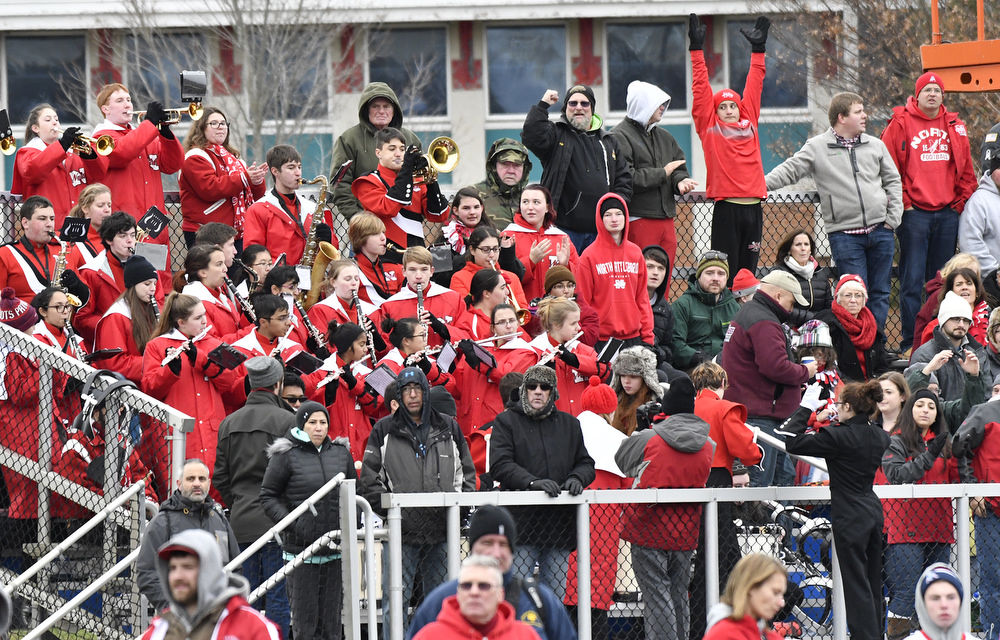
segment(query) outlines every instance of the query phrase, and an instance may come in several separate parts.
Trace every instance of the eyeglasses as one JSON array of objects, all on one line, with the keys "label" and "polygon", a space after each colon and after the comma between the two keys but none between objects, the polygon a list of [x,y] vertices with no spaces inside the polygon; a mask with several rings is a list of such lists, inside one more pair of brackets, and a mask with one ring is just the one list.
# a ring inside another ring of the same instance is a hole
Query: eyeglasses
[{"label": "eyeglasses", "polygon": [[425,338],[426,338],[427,334],[426,332],[422,332],[418,333],[415,333],[409,337],[410,339]]},{"label": "eyeglasses", "polygon": [[287,322],[290,318],[290,314],[286,314],[268,318],[264,318],[273,322]]},{"label": "eyeglasses", "polygon": [[63,313],[70,309],[72,305],[66,304],[60,304],[56,305],[49,305],[45,308],[52,310],[54,310],[59,313]]},{"label": "eyeglasses", "polygon": [[283,400],[284,400],[290,404],[296,404],[301,403],[307,400],[306,396],[282,396]]},{"label": "eyeglasses", "polygon": [[497,254],[500,250],[500,246],[486,247],[480,246],[475,248],[483,253],[492,254]]},{"label": "eyeglasses", "polygon": [[253,267],[269,267],[267,268],[273,267],[273,262],[269,261],[258,261],[260,262],[255,262],[250,265]]},{"label": "eyeglasses", "polygon": [[543,391],[551,391],[552,387],[550,384],[544,383],[528,383],[524,385],[527,391],[533,391],[537,389],[541,389]]},{"label": "eyeglasses", "polygon": [[567,102],[568,107],[576,107],[578,106],[583,108],[587,108],[591,106],[590,101],[584,100],[578,101],[572,100]]},{"label": "eyeglasses", "polygon": [[717,250],[710,250],[703,253],[698,261],[713,260],[717,260],[728,261],[728,254]]},{"label": "eyeglasses", "polygon": [[229,124],[227,121],[223,120],[224,121],[207,122],[205,126],[217,129],[228,128]]},{"label": "eyeglasses", "polygon": [[460,591],[471,591],[474,587],[481,591],[490,591],[499,586],[486,581],[476,582],[469,581],[467,582],[459,582],[457,586]]},{"label": "eyeglasses", "polygon": [[845,291],[840,293],[838,297],[842,297],[846,299],[851,299],[851,300],[855,299],[862,300],[865,298],[865,294],[858,292],[853,292]]},{"label": "eyeglasses", "polygon": [[517,318],[512,318],[510,319],[505,319],[497,320],[492,323],[495,326],[513,325],[517,324]]}]

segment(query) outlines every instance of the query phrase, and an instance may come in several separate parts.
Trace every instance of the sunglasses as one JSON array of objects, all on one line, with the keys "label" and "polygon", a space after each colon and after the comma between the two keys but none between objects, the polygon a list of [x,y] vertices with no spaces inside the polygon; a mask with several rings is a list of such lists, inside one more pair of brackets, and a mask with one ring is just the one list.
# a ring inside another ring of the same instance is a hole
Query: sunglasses
[{"label": "sunglasses", "polygon": [[575,107],[580,106],[578,107],[586,108],[590,107],[591,103],[585,100],[580,101],[567,101],[567,105],[571,107]]},{"label": "sunglasses", "polygon": [[710,250],[703,253],[700,258],[700,261],[711,260],[717,260],[728,261],[728,254],[720,251],[714,250]]},{"label": "sunglasses", "polygon": [[290,404],[297,403],[302,403],[308,399],[304,396],[282,396],[283,399]]},{"label": "sunglasses", "polygon": [[460,591],[471,591],[475,587],[480,591],[489,591],[493,589],[497,586],[489,582],[482,581],[476,582],[469,581],[465,582],[459,582],[457,586]]},{"label": "sunglasses", "polygon": [[525,386],[526,390],[533,391],[537,389],[541,389],[543,391],[551,391],[552,387],[550,384],[544,383],[527,383]]}]

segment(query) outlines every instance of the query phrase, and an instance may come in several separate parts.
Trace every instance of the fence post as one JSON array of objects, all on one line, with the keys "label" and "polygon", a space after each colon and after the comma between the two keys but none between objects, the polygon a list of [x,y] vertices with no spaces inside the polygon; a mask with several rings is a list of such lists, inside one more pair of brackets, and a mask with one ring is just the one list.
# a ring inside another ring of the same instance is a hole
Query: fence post
[{"label": "fence post", "polygon": [[[390,640],[403,640],[404,631],[403,626],[402,572],[401,529],[401,507],[393,506],[388,509],[387,520],[389,535],[389,608]],[[385,593],[386,585],[383,584],[383,610],[386,603]]]},{"label": "fence post", "polygon": [[846,603],[844,597],[842,577],[839,565],[839,560],[837,552],[837,546],[834,541],[831,545],[832,572],[833,586],[832,602],[833,616],[833,635],[835,640],[847,640]]},{"label": "fence post", "polygon": [[580,640],[591,640],[591,566],[590,543],[590,511],[588,502],[581,502],[577,507],[577,590],[578,636]]},{"label": "fence post", "polygon": [[359,597],[361,593],[360,575],[358,563],[359,559],[357,532],[356,479],[340,482],[339,491],[340,521],[343,598],[347,603],[341,602],[344,611],[343,624],[346,635],[353,640],[361,640]]},{"label": "fence post", "polygon": [[704,505],[705,519],[705,550],[705,563],[706,611],[718,602],[720,591],[719,581],[718,514],[718,500],[714,497]]},{"label": "fence post", "polygon": [[968,495],[957,497],[956,539],[956,549],[958,561],[958,571],[964,592],[967,596],[962,599],[961,610],[961,616],[963,624],[963,630],[967,633],[971,633],[971,577],[970,556],[971,550],[970,537],[970,512]]},{"label": "fence post", "polygon": [[448,555],[447,562],[449,580],[457,579],[460,569],[461,542],[460,533],[460,508],[456,503],[447,508],[447,551]]}]

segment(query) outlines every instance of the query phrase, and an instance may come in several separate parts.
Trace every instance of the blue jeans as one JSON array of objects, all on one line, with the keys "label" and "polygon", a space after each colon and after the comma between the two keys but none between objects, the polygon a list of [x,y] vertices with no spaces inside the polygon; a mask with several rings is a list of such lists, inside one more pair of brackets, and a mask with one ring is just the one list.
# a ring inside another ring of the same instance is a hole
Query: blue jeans
[{"label": "blue jeans", "polygon": [[915,613],[915,588],[921,574],[926,567],[936,562],[950,564],[950,546],[944,543],[895,543],[887,545],[885,569],[890,594],[889,614],[896,617],[911,618]]},{"label": "blue jeans", "polygon": [[921,307],[924,284],[935,276],[937,271],[955,254],[959,224],[959,214],[949,207],[938,211],[929,211],[914,209],[904,212],[897,234],[900,246],[900,289],[902,332],[901,351],[912,346],[915,318]]},{"label": "blue jeans", "polygon": [[585,249],[596,240],[597,234],[595,233],[590,233],[571,231],[567,230],[565,231],[576,249],[578,254],[582,254]]},{"label": "blue jeans", "polygon": [[[282,568],[284,564],[280,546],[272,540],[246,560],[242,566],[242,574],[249,581],[251,592]],[[284,579],[257,601],[254,607],[260,610],[281,629],[283,638],[287,638],[290,623],[289,602],[286,590],[286,583]],[[241,550],[249,546],[241,544]]]},{"label": "blue jeans", "polygon": [[538,581],[547,586],[562,600],[566,593],[566,583],[570,551],[562,549],[524,545],[516,545],[513,564],[516,573],[528,576],[533,574],[536,563],[539,569]]},{"label": "blue jeans", "polygon": [[868,289],[868,308],[872,311],[878,327],[884,327],[888,313],[890,289],[890,275],[895,248],[893,231],[880,224],[871,233],[858,235],[836,232],[828,234],[833,258],[840,274],[855,274],[860,276]]},{"label": "blue jeans", "polygon": [[987,506],[987,515],[974,517],[977,554],[980,572],[979,582],[980,600],[980,620],[983,631],[980,637],[986,640],[997,640],[1000,635],[1000,519],[991,506]]},{"label": "blue jeans", "polygon": [[[764,456],[761,462],[762,471],[755,466],[750,469],[751,486],[755,487],[778,486],[789,486],[794,485],[794,465],[790,457],[782,451],[761,442],[764,452]],[[749,416],[746,423],[759,428],[767,434],[774,435],[775,429],[781,425],[783,421],[771,418],[759,416]]]},{"label": "blue jeans", "polygon": [[[403,544],[402,545],[402,588],[403,626],[404,634],[409,625],[409,608],[418,571],[421,578],[422,592],[424,596],[430,593],[433,589],[447,580],[447,553],[445,543],[421,544]],[[383,553],[382,587],[383,591],[382,605],[383,611],[383,636],[386,640],[390,638],[389,555],[387,546]]]}]

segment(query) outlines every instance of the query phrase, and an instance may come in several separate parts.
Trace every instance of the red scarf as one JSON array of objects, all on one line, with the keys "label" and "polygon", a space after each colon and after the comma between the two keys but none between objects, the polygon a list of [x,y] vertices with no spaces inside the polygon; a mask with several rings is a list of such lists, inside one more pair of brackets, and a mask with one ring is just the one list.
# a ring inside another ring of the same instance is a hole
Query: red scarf
[{"label": "red scarf", "polygon": [[453,215],[449,223],[444,228],[442,232],[455,252],[461,255],[466,253],[466,244],[474,229],[473,227],[468,227],[455,216]]},{"label": "red scarf", "polygon": [[242,190],[231,198],[234,212],[234,227],[240,237],[242,233],[246,210],[253,202],[252,192],[245,166],[243,162],[221,145],[210,146],[211,151],[222,159],[226,172],[232,176],[239,176],[243,186]]},{"label": "red scarf", "polygon": [[845,330],[854,346],[863,373],[867,378],[867,369],[864,353],[873,346],[877,332],[877,327],[873,314],[865,305],[857,317],[853,316],[842,306],[838,302],[833,302],[831,307],[834,314]]}]

